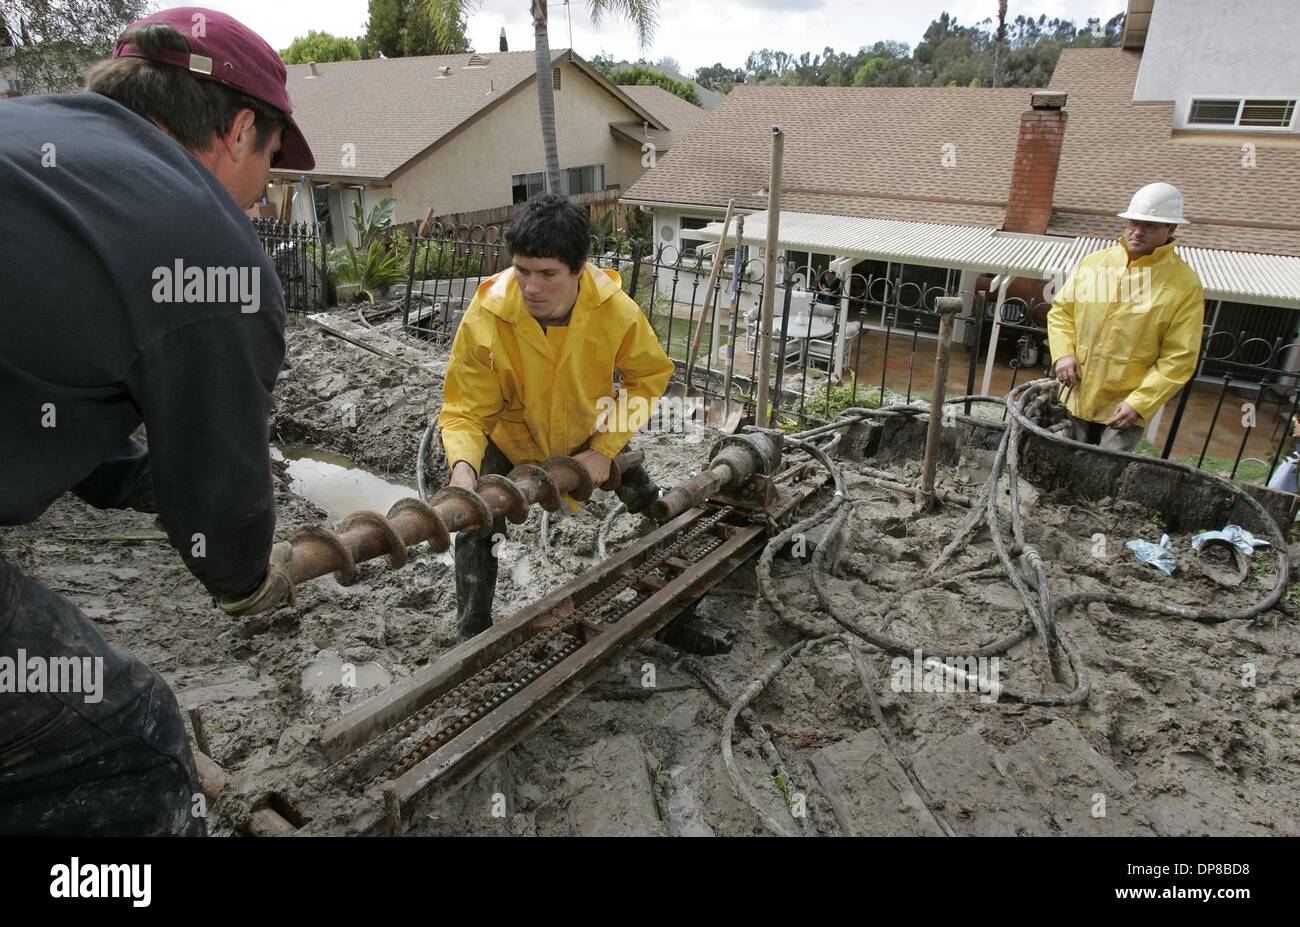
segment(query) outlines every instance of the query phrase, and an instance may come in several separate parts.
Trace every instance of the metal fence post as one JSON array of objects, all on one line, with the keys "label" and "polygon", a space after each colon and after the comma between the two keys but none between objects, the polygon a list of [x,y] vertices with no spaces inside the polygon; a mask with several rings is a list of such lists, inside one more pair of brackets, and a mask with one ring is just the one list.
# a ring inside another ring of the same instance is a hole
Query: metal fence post
[{"label": "metal fence post", "polygon": [[321,229],[320,222],[314,224],[313,232],[317,245],[320,264],[319,298],[321,310],[330,306],[329,295],[330,282],[329,277],[327,247]]},{"label": "metal fence post", "polygon": [[[1172,452],[1184,413],[1196,378],[1194,370],[1193,376],[1185,383],[1180,391],[1179,401],[1161,453],[1161,459],[1169,459]],[[1197,370],[1203,362],[1206,345],[1206,339],[1202,338],[1201,354],[1198,359]]]},{"label": "metal fence post", "polygon": [[642,242],[638,239],[633,239],[632,243],[633,255],[632,253],[633,260],[632,277],[629,286],[628,294],[634,301],[636,298],[641,264],[642,252]]},{"label": "metal fence post", "polygon": [[[983,292],[975,293],[974,305],[975,313],[975,324],[973,340],[970,346],[966,395],[973,395],[975,391],[980,344],[982,336],[984,317],[987,299],[987,294]],[[972,401],[968,398],[965,402],[965,414],[969,416],[972,412]]]},{"label": "metal fence post", "polygon": [[954,317],[961,307],[960,297],[944,297],[936,300],[936,307],[941,317],[932,385],[929,417],[921,482],[916,492],[915,501],[919,512],[933,511],[935,504],[934,486],[937,468],[937,453],[940,440],[946,384],[953,338]]},{"label": "metal fence post", "polygon": [[781,326],[779,346],[779,355],[774,388],[771,403],[772,408],[771,415],[768,421],[759,421],[756,417],[756,423],[761,427],[772,427],[771,423],[776,419],[777,411],[780,407],[785,365],[785,351],[788,339],[788,326],[792,294],[792,282],[789,263],[783,272],[785,293],[783,300],[783,314]]},{"label": "metal fence post", "polygon": [[406,292],[404,299],[402,318],[404,332],[408,324],[415,269],[420,240],[418,224],[413,224],[411,230]]}]

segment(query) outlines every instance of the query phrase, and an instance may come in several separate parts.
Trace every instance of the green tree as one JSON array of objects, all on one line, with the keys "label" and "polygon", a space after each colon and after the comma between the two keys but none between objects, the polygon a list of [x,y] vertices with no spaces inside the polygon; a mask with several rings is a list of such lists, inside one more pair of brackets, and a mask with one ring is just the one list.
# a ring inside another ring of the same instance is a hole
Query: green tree
[{"label": "green tree", "polygon": [[111,55],[116,39],[129,24],[149,13],[153,5],[149,0],[62,0],[56,3],[48,0],[6,0],[0,14],[0,29],[8,34],[14,50],[7,63],[16,69],[25,93],[66,92],[81,86],[81,74],[93,62]]},{"label": "green tree", "polygon": [[699,95],[692,84],[676,80],[646,65],[638,63],[629,67],[613,67],[606,75],[615,85],[650,85],[659,86],[668,91],[695,105],[700,105]]},{"label": "green tree", "polygon": [[361,52],[357,42],[351,38],[335,36],[326,32],[311,30],[304,36],[296,37],[287,49],[281,50],[280,55],[285,64],[302,64],[312,62],[329,62],[361,59]]},{"label": "green tree", "polygon": [[[548,0],[529,0],[535,35],[535,59],[542,137],[547,166],[547,190],[559,191],[559,163],[555,124],[554,97],[548,27]],[[658,19],[658,0],[587,0],[593,25],[598,25],[605,15],[613,13],[629,20],[634,27],[640,47],[644,48],[650,44]],[[434,24],[436,34],[445,41],[453,25],[462,24],[467,14],[483,5],[481,0],[423,0]]]},{"label": "green tree", "polygon": [[729,68],[719,63],[697,69],[694,79],[700,84],[709,89],[720,93],[728,93],[738,83],[743,83],[745,79],[744,70]]},{"label": "green tree", "polygon": [[[384,57],[391,58],[441,54],[458,54],[469,50],[464,15],[457,15],[435,23],[434,14],[425,0],[369,0],[369,14],[365,34],[359,42],[363,57]],[[445,12],[439,12],[438,16],[446,16]]]},{"label": "green tree", "polygon": [[[730,82],[775,83],[808,86],[1044,86],[1049,81],[1062,48],[1068,47],[1118,46],[1122,35],[1125,16],[1122,12],[1108,20],[1088,19],[1082,28],[1069,20],[1019,16],[1013,21],[1006,20],[1005,3],[999,0],[996,16],[976,25],[963,25],[946,11],[930,23],[914,49],[899,41],[879,41],[856,52],[838,52],[828,46],[820,54],[805,52],[795,56],[780,50],[762,49],[751,53]],[[697,71],[697,79],[706,86],[729,79],[728,71],[720,64]]]},{"label": "green tree", "polygon": [[1007,0],[999,0],[998,7],[998,23],[995,35],[994,56],[992,86],[997,87],[1001,86],[1002,76],[1002,64],[1005,53],[1006,37],[1006,20],[1008,4]]}]

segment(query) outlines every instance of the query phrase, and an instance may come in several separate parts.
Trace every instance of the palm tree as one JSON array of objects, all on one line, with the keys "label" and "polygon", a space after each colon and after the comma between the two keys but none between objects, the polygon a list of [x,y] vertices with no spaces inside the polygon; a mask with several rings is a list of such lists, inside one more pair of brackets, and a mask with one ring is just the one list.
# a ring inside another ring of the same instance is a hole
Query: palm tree
[{"label": "palm tree", "polygon": [[1005,53],[1006,23],[1007,9],[1008,5],[1007,0],[999,0],[998,17],[998,26],[995,34],[994,57],[992,83],[993,87],[1000,87],[1002,83]]},{"label": "palm tree", "polygon": [[[548,34],[548,0],[529,0],[535,35],[535,56],[540,120],[547,167],[547,191],[558,192],[560,183],[551,62]],[[629,20],[635,29],[640,47],[644,49],[650,44],[657,22],[659,0],[587,0],[593,25],[598,25],[605,14],[620,15]],[[455,25],[481,6],[483,0],[426,0],[438,36],[450,35]]]}]

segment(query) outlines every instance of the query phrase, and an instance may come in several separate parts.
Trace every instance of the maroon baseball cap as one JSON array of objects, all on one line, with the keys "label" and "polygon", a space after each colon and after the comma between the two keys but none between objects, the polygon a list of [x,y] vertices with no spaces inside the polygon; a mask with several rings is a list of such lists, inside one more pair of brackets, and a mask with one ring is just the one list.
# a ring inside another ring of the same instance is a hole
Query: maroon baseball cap
[{"label": "maroon baseball cap", "polygon": [[315,161],[305,137],[292,117],[292,107],[286,87],[287,70],[276,51],[257,34],[227,14],[202,7],[177,7],[160,11],[133,23],[130,28],[151,24],[169,25],[185,36],[191,49],[190,53],[168,50],[147,54],[132,43],[118,41],[113,57],[138,57],[183,68],[198,78],[216,81],[281,110],[287,118],[280,149],[272,163],[276,168],[307,171],[314,168]]}]

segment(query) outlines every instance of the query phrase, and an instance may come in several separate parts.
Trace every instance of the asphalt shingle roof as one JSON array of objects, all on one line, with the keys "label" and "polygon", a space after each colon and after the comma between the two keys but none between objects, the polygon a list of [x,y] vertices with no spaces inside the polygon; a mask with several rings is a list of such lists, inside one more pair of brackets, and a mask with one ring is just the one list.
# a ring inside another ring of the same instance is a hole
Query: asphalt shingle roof
[{"label": "asphalt shingle roof", "polygon": [[[1132,193],[1146,183],[1158,180],[1174,184],[1183,192],[1190,224],[1179,230],[1178,239],[1187,246],[1300,255],[1300,138],[1226,132],[1173,131],[1173,103],[1133,103],[1131,99],[1141,57],[1137,52],[1108,48],[1063,50],[1050,87],[1069,93],[1066,109],[1069,114],[1055,194],[1050,233],[1107,237],[1118,235],[1119,225],[1113,214],[1124,210]],[[1243,144],[1255,144],[1255,167],[1243,167]]]},{"label": "asphalt shingle roof", "polygon": [[[1030,88],[831,88],[740,85],[696,126],[690,135],[627,191],[624,199],[721,207],[733,196],[739,208],[765,209],[772,125],[782,124],[786,131],[782,210],[1000,228],[1003,222],[1021,114],[1029,108]],[[1300,255],[1300,139],[1173,132],[1172,103],[1132,103],[1140,54],[1116,49],[1074,49],[1063,51],[1050,88],[1068,92],[1068,118],[1049,231],[1059,235],[1110,237],[1120,233],[1119,213],[1137,188],[1158,179],[1182,188],[1191,222],[1178,236],[1187,246]],[[1255,168],[1242,168],[1243,144],[1257,143]]]},{"label": "asphalt shingle roof", "polygon": [[785,134],[782,210],[1000,226],[1010,180],[1020,115],[1029,106],[1029,89],[915,88],[835,88],[740,85],[694,128],[687,139],[633,185],[625,196],[630,199],[721,206],[732,196],[742,208],[765,208],[773,124],[783,125]]},{"label": "asphalt shingle roof", "polygon": [[658,129],[639,122],[613,123],[610,127],[617,138],[623,138],[639,146],[648,140],[660,151],[665,152],[681,143],[687,132],[697,124],[706,114],[704,110],[657,86],[619,85],[620,89],[644,109],[655,116],[667,129]]},{"label": "asphalt shingle roof", "polygon": [[[364,179],[387,178],[406,163],[532,79],[535,74],[535,55],[531,50],[478,55],[464,54],[322,63],[316,65],[319,76],[312,78],[310,65],[289,65],[287,83],[296,121],[302,129],[317,159],[316,169],[307,175]],[[566,49],[552,49],[552,61],[556,64],[567,58],[589,71],[589,67]],[[354,145],[355,163],[345,164],[345,145]],[[482,67],[468,67],[472,57],[486,62]]]},{"label": "asphalt shingle roof", "polygon": [[656,85],[618,85],[620,89],[640,105],[658,118],[666,128],[674,132],[683,133],[695,126],[706,114],[705,110]]}]

